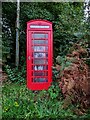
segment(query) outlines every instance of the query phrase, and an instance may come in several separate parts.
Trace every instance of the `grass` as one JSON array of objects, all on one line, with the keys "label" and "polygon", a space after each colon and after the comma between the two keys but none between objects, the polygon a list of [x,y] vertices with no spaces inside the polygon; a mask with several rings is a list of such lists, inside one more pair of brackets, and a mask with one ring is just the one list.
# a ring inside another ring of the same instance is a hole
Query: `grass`
[{"label": "grass", "polygon": [[74,106],[73,108],[72,104],[68,109],[64,109],[62,108],[63,104],[63,98],[59,88],[57,85],[53,85],[46,91],[47,90],[39,91],[34,91],[28,90],[25,84],[20,84],[9,82],[5,82],[7,83],[3,83],[2,90],[2,118],[6,120],[15,119],[15,120],[20,119],[31,120],[44,119],[48,120],[51,119],[60,120],[62,119],[67,120],[80,119],[84,120],[86,119],[90,120],[89,118],[90,116],[90,112],[82,116],[78,116],[73,113]]}]

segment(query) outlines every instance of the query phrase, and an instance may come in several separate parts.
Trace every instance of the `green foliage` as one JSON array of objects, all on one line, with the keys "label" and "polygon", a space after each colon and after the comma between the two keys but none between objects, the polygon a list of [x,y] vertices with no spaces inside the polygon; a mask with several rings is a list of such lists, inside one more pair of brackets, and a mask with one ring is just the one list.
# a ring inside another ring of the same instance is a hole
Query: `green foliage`
[{"label": "green foliage", "polygon": [[[25,4],[25,7],[24,4],[22,8],[21,6],[21,10],[23,7],[24,14],[26,14],[26,16],[29,20],[34,19],[42,19],[53,20],[53,15],[44,8],[42,10],[39,6],[39,3],[28,3],[28,5]],[[31,9],[28,8],[32,7],[31,8]]]},{"label": "green foliage", "polygon": [[14,57],[15,53],[15,25],[16,17],[15,19],[16,13],[16,3],[14,3],[8,2],[10,3],[6,2],[8,3],[2,3],[2,23],[3,21],[2,28],[2,58],[4,63],[7,63],[9,59],[9,62],[13,63],[14,61],[15,55]]},{"label": "green foliage", "polygon": [[[2,59],[4,63],[7,62],[7,59],[10,59],[11,56],[10,51],[12,50],[12,46],[11,43],[12,45],[12,40],[10,34],[10,32],[8,24],[5,25],[8,27],[3,26],[2,37]],[[5,21],[6,20],[2,21],[5,22]],[[5,28],[4,29],[4,27],[5,27]]]},{"label": "green foliage", "polygon": [[6,65],[5,68],[4,68],[8,76],[8,79],[13,82],[20,82],[18,83],[23,82],[25,82],[26,77],[25,79],[26,75],[26,72],[25,68],[26,68],[24,64],[20,69],[22,70],[18,70],[18,68],[11,68],[10,66]]},{"label": "green foliage", "polygon": [[7,35],[3,35],[2,48],[2,52],[3,50],[2,55],[3,62],[7,62],[7,59],[10,58],[10,48],[11,50],[10,45],[10,41],[8,40],[8,36]]},{"label": "green foliage", "polygon": [[90,59],[88,59],[87,58],[86,63],[90,68]]},{"label": "green foliage", "polygon": [[[74,106],[72,106],[67,109],[66,110],[62,108],[63,102],[62,97],[59,93],[60,90],[59,90],[57,86],[55,87],[54,85],[47,90],[39,91],[32,91],[27,89],[26,86],[27,85],[22,84],[22,85],[14,83],[6,83],[1,87],[3,88],[2,91],[3,92],[2,99],[2,107],[3,107],[2,111],[3,119],[8,119],[6,120],[13,119],[24,119],[28,120],[35,119],[45,119],[46,117],[46,120],[49,119],[68,119],[74,119],[78,118],[79,119],[80,117],[74,114],[72,111],[75,109]],[[83,116],[82,115],[83,120],[85,118],[89,118],[89,112]],[[60,99],[55,99],[58,97]]]},{"label": "green foliage", "polygon": [[[84,36],[79,37],[74,33],[85,33],[85,25],[83,22],[83,3],[74,3],[76,2],[68,3],[53,3],[55,2],[49,3],[50,2],[44,3],[38,3],[34,2],[26,3],[21,2],[20,5],[20,29],[19,27],[20,33],[20,60],[22,55],[23,56],[25,57],[26,41],[26,35],[25,37],[26,31],[26,22],[32,19],[45,19],[51,21],[53,24],[53,30],[54,36],[53,34],[54,40],[54,59],[57,55],[64,56],[68,53],[68,52],[73,43],[74,43],[83,37]],[[8,26],[11,32],[9,35],[11,34],[11,45],[9,45],[10,51],[8,54],[13,58],[8,60],[12,63],[16,62],[15,61],[15,28],[15,23],[16,7],[16,3],[4,3],[3,2],[2,7],[3,24],[6,25],[8,24]],[[3,26],[4,34],[7,31]],[[8,40],[5,36],[6,43],[8,43],[9,39]],[[3,53],[5,57],[7,55]],[[6,44],[4,45],[6,48]]]},{"label": "green foliage", "polygon": [[62,96],[60,95],[61,93],[59,86],[56,84],[55,86],[55,82],[48,90],[49,95],[51,99],[57,99],[59,95]]},{"label": "green foliage", "polygon": [[52,71],[53,75],[52,78],[53,76],[53,81],[55,81],[56,82],[58,74],[59,76],[59,71],[55,70],[57,69],[55,68],[54,67]]},{"label": "green foliage", "polygon": [[85,27],[81,25],[82,21],[82,16],[83,18],[82,12],[83,8],[81,3],[76,5],[69,3],[62,3],[64,4],[60,4],[60,6],[58,5],[60,8],[62,12],[58,13],[58,17],[57,20],[54,21],[55,26],[54,27],[54,45],[56,46],[54,52],[55,50],[55,58],[57,55],[64,56],[68,53],[69,49],[72,45],[74,43],[81,39],[82,38],[78,38],[80,37],[74,35],[74,33],[82,31],[82,28]]},{"label": "green foliage", "polygon": [[57,55],[56,62],[56,63],[60,65],[61,67],[60,71],[62,72],[65,68],[66,67],[70,66],[72,63],[72,61],[75,59],[69,60],[68,61],[66,57],[58,56]]}]

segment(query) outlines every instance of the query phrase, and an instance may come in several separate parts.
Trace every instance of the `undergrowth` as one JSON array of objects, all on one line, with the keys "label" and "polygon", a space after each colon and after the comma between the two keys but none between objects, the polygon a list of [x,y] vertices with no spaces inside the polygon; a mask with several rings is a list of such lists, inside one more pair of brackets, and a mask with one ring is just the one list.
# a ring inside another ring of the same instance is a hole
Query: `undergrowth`
[{"label": "undergrowth", "polygon": [[8,77],[8,80],[12,82],[23,83],[25,82],[26,78],[26,67],[25,63],[22,67],[21,65],[20,68],[14,67],[12,68],[11,66],[7,65],[5,65],[3,69],[5,69],[3,70],[7,73]]},{"label": "undergrowth", "polygon": [[57,84],[53,83],[50,88],[46,91],[47,90],[37,91],[32,91],[27,89],[26,84],[22,84],[9,82],[8,81],[4,83],[3,82],[2,91],[3,95],[2,96],[2,118],[6,120],[15,119],[24,119],[28,120],[39,119],[47,119],[45,120],[53,119],[53,118],[57,120],[60,119],[60,120],[63,119],[68,120],[73,119],[82,118],[82,120],[88,119],[90,116],[90,111],[88,111],[88,113],[82,116],[78,116],[74,114],[73,110],[75,109],[75,106],[71,105],[66,109],[63,109],[63,97],[59,88]]},{"label": "undergrowth", "polygon": [[[90,109],[88,109],[86,113],[80,116],[81,115],[76,115],[74,111],[79,106],[71,104],[66,108],[63,107],[64,102],[64,97],[58,84],[57,77],[59,73],[61,73],[64,68],[69,66],[70,64],[71,66],[71,61],[66,61],[66,57],[64,58],[59,58],[60,63],[62,67],[61,71],[59,71],[59,72],[54,69],[53,70],[53,82],[51,86],[48,90],[36,91],[32,91],[27,89],[26,84],[26,65],[23,65],[18,68],[20,69],[11,67],[8,65],[5,66],[4,69],[6,72],[8,76],[8,80],[7,81],[3,83],[2,90],[2,116],[3,120],[8,120],[12,119],[19,120],[17,119],[34,120],[40,119],[47,120],[53,119],[58,120],[89,120],[90,118]],[[21,84],[22,83],[24,84]]]}]

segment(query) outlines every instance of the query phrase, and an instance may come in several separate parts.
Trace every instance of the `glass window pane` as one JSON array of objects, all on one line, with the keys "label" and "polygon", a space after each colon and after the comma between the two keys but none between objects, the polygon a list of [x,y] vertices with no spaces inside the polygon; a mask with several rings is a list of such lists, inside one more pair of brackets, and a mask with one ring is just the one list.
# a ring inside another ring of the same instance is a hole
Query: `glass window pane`
[{"label": "glass window pane", "polygon": [[33,50],[36,51],[47,51],[48,49],[48,47],[46,46],[33,46]]},{"label": "glass window pane", "polygon": [[36,82],[48,82],[48,79],[46,78],[34,78],[33,81]]},{"label": "glass window pane", "polygon": [[32,66],[32,70],[48,70],[48,66],[40,65],[34,65],[36,66]]},{"label": "glass window pane", "polygon": [[48,76],[48,72],[35,72],[34,71],[33,76]]},{"label": "glass window pane", "polygon": [[33,33],[35,34],[32,34],[32,38],[46,38],[47,39],[48,38],[48,34],[37,33]]},{"label": "glass window pane", "polygon": [[48,53],[38,53],[34,52],[32,55],[33,58],[47,58],[48,57]]},{"label": "glass window pane", "polygon": [[32,40],[32,44],[48,44],[48,40]]},{"label": "glass window pane", "polygon": [[47,64],[48,62],[48,60],[43,60],[37,59],[39,60],[35,59],[33,61],[34,64]]}]

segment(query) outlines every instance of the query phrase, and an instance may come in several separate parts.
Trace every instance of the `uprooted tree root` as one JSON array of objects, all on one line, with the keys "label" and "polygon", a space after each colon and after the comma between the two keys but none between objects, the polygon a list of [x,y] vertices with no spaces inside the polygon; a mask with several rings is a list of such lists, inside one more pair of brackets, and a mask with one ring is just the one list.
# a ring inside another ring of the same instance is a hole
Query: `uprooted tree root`
[{"label": "uprooted tree root", "polygon": [[[78,103],[79,105],[79,107],[81,111],[79,111],[78,114],[80,113],[84,113],[85,112],[85,108],[86,110],[90,104],[88,98],[88,80],[87,82],[88,74],[88,67],[85,63],[80,57],[82,54],[86,54],[86,50],[79,46],[80,45],[76,45],[74,46],[75,48],[73,52],[72,50],[72,53],[67,55],[67,57],[66,55],[67,61],[71,61],[71,64],[67,67],[66,67],[62,70],[60,74],[59,85],[65,98],[63,108],[69,107],[68,106],[72,103],[77,105]],[[61,66],[56,69],[59,70],[58,68],[61,68],[62,66]],[[76,112],[77,114],[77,109]]]}]

